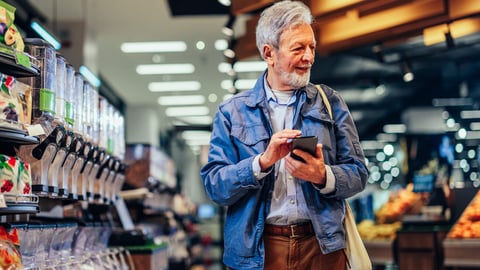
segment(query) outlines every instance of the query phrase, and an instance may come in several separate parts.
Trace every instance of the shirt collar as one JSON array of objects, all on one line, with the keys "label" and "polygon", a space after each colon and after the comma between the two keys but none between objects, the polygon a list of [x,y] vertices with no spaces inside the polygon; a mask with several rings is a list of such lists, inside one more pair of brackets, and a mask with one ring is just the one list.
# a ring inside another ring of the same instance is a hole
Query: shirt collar
[{"label": "shirt collar", "polygon": [[[272,90],[269,86],[267,80],[267,73],[265,73],[264,76],[264,88],[266,96],[268,102],[274,102],[278,104],[280,104],[279,103],[276,96],[273,94]],[[292,97],[287,105],[289,105],[293,104],[296,100],[296,95],[294,94],[293,93]]]}]

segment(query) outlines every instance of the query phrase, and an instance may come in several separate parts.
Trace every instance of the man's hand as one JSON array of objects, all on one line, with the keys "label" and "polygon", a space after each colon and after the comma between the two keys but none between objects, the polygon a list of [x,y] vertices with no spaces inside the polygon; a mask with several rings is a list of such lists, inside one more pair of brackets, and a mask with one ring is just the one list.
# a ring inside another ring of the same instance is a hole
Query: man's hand
[{"label": "man's hand", "polygon": [[282,130],[282,131],[275,133],[272,137],[268,146],[264,153],[260,156],[259,160],[260,166],[262,171],[264,171],[272,166],[279,160],[289,154],[291,147],[291,139],[301,136],[301,130]]},{"label": "man's hand", "polygon": [[317,143],[316,152],[316,156],[313,156],[306,152],[299,149],[293,150],[295,154],[299,156],[305,160],[305,162],[300,161],[293,158],[289,155],[286,159],[285,165],[288,172],[294,177],[302,179],[313,183],[320,186],[324,186],[326,182],[326,172],[324,160],[322,150],[322,145]]}]

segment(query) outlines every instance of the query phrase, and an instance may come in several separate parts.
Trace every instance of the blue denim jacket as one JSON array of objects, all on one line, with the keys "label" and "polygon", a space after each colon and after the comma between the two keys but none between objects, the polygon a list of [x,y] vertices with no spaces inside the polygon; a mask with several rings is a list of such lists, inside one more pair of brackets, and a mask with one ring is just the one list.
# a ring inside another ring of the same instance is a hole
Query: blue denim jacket
[{"label": "blue denim jacket", "polygon": [[[263,269],[264,246],[262,235],[272,196],[275,173],[271,173],[261,180],[257,181],[252,170],[252,162],[255,156],[265,151],[272,134],[272,130],[264,87],[264,76],[262,74],[252,90],[239,93],[221,104],[215,117],[207,164],[200,170],[206,192],[210,199],[222,206],[227,206],[226,220],[224,226],[224,251],[223,260],[226,265],[236,270],[245,269]],[[336,180],[335,191],[328,194],[322,194],[311,183],[300,180],[318,242],[323,253],[328,253],[345,248],[345,235],[343,225],[345,206],[345,199],[356,194],[364,189],[368,176],[364,155],[360,145],[356,128],[346,105],[338,93],[326,86],[322,86],[331,104],[334,120],[330,118],[315,85],[311,84],[297,91],[297,103],[292,128],[301,130],[303,136],[318,135],[318,142],[323,144],[325,163],[330,165]]]}]

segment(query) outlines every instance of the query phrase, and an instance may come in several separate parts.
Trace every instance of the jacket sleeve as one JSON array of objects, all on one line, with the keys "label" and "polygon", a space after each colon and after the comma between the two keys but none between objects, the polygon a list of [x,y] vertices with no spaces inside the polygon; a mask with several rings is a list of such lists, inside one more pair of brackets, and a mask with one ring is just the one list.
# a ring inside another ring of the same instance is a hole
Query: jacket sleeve
[{"label": "jacket sleeve", "polygon": [[368,170],[365,163],[365,157],[359,139],[358,133],[354,122],[347,105],[339,94],[331,88],[324,87],[327,96],[331,104],[334,123],[336,154],[334,164],[330,164],[333,173],[335,177],[335,192],[327,195],[328,197],[347,198],[352,196],[364,190],[368,179]]},{"label": "jacket sleeve", "polygon": [[200,173],[202,178],[206,193],[211,200],[222,206],[228,206],[233,204],[246,195],[251,189],[259,189],[263,186],[263,181],[257,181],[253,173],[252,164],[255,154],[242,160],[239,159],[240,155],[238,147],[231,135],[231,122],[228,114],[219,109],[215,117],[208,156],[208,161],[202,168]]}]

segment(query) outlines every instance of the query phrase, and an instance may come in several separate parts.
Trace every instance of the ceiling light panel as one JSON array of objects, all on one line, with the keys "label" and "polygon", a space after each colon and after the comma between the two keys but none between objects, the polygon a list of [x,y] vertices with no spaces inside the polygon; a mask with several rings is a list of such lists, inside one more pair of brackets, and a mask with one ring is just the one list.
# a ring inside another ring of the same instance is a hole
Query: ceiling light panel
[{"label": "ceiling light panel", "polygon": [[[239,73],[244,72],[263,72],[267,67],[267,63],[264,61],[246,61],[244,62],[237,62],[233,65],[233,69],[234,71]],[[227,73],[231,71],[232,69],[232,65],[228,63],[224,62],[218,65],[218,68],[219,72],[223,73]]]},{"label": "ceiling light panel", "polygon": [[195,69],[194,65],[190,63],[185,63],[187,64],[152,64],[138,65],[136,69],[136,72],[140,75],[145,75],[166,74],[189,74],[194,73]]},{"label": "ceiling light panel", "polygon": [[153,82],[149,83],[148,88],[151,92],[161,92],[180,91],[196,91],[201,89],[201,85],[200,82],[196,81],[174,81],[170,82]]},{"label": "ceiling light panel", "polygon": [[187,44],[183,41],[167,41],[163,42],[132,42],[122,43],[121,48],[122,52],[127,53],[141,53],[164,52],[185,52],[187,49]]},{"label": "ceiling light panel", "polygon": [[201,95],[178,95],[176,96],[162,96],[158,98],[158,103],[163,106],[180,105],[197,105],[204,104],[206,99],[205,96]]},{"label": "ceiling light panel", "polygon": [[186,116],[176,118],[191,125],[208,125],[212,124],[213,120],[211,116],[206,115],[204,116]]},{"label": "ceiling light panel", "polygon": [[205,106],[186,106],[184,107],[169,107],[165,109],[165,114],[170,117],[193,116],[209,115],[209,108]]}]

